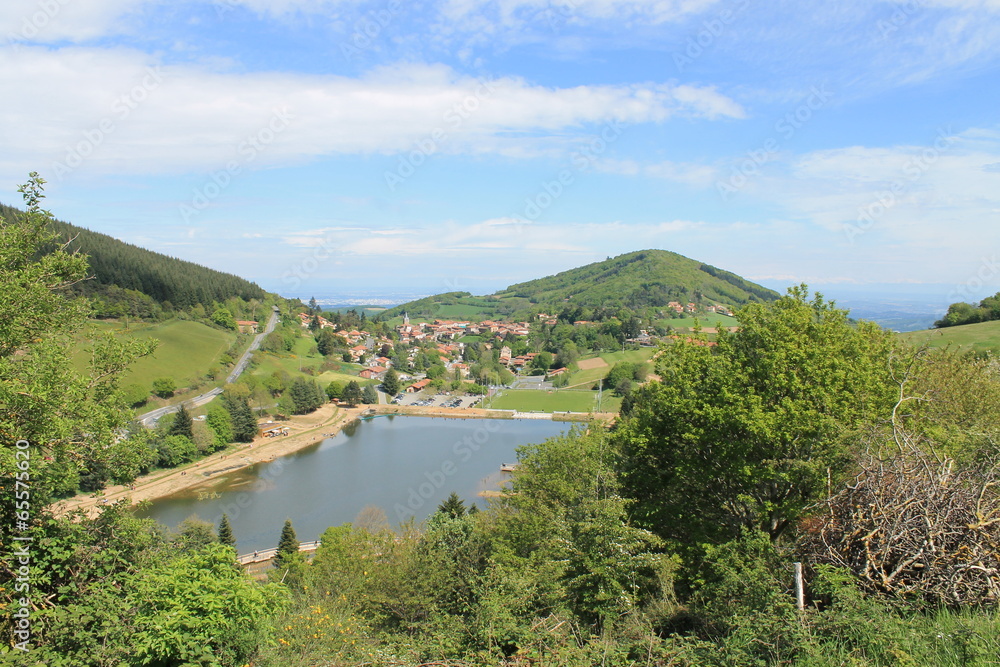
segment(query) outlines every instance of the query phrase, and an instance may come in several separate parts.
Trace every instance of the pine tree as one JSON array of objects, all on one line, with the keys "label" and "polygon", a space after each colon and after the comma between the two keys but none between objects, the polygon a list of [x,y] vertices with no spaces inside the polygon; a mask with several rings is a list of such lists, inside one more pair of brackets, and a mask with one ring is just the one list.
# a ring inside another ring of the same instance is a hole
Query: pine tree
[{"label": "pine tree", "polygon": [[368,384],[363,388],[361,399],[363,403],[371,405],[378,403],[378,395],[374,385]]},{"label": "pine tree", "polygon": [[275,568],[279,568],[291,562],[298,553],[299,543],[290,519],[286,519],[280,537],[274,561]]},{"label": "pine tree", "polygon": [[234,398],[226,401],[226,406],[230,413],[233,431],[233,439],[237,442],[252,442],[257,435],[258,430],[256,420],[246,398]]},{"label": "pine tree", "polygon": [[400,383],[398,375],[394,369],[389,369],[384,377],[382,384],[385,392],[390,395],[394,395],[398,393],[400,389]]},{"label": "pine tree", "polygon": [[182,404],[180,408],[177,412],[168,432],[168,435],[181,435],[193,441],[193,421],[190,414]]},{"label": "pine tree", "polygon": [[465,515],[467,511],[465,505],[456,492],[452,492],[447,499],[438,506],[437,511],[454,518],[459,518]]},{"label": "pine tree", "polygon": [[217,534],[219,543],[231,547],[236,548],[236,541],[227,515],[223,512]]}]

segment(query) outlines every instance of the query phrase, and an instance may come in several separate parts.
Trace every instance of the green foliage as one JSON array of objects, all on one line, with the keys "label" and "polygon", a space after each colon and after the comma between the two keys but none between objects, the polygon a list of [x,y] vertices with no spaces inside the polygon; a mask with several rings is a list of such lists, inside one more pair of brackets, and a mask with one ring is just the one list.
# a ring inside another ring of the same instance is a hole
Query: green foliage
[{"label": "green foliage", "polygon": [[227,445],[235,440],[232,418],[228,410],[222,404],[213,402],[208,409],[206,417],[206,423],[213,435],[214,449],[219,450],[224,449]]},{"label": "green foliage", "polygon": [[171,468],[193,460],[198,454],[198,450],[190,438],[180,435],[168,435],[155,438],[156,465],[165,468]]},{"label": "green foliage", "polygon": [[223,513],[218,527],[217,538],[218,542],[223,545],[235,549],[237,545],[227,514]]},{"label": "green foliage", "polygon": [[[778,297],[777,293],[733,274],[668,251],[653,249],[629,253],[543,278],[509,286],[503,291],[487,297],[475,297],[466,292],[445,293],[407,303],[385,311],[379,318],[388,319],[408,313],[411,318],[488,319],[508,318],[515,315],[525,318],[542,309],[550,313],[563,307],[570,297],[575,308],[617,308],[622,306],[634,309],[653,307],[661,308],[671,301],[709,301],[732,305],[772,301]],[[579,313],[575,320],[591,320]]]},{"label": "green foliage", "polygon": [[191,416],[184,405],[181,405],[176,413],[168,431],[168,435],[172,435],[183,436],[193,441],[193,434],[192,429],[193,421]]},{"label": "green foliage", "polygon": [[326,395],[319,388],[316,382],[300,377],[294,380],[289,392],[294,408],[294,414],[306,414],[315,410],[323,404],[326,400]]},{"label": "green foliage", "polygon": [[362,403],[371,405],[378,403],[378,393],[373,384],[366,384],[362,391],[361,398]]},{"label": "green foliage", "polygon": [[286,520],[282,529],[277,547],[277,553],[274,559],[274,564],[276,568],[280,569],[285,562],[298,554],[299,543],[296,536],[291,520]]},{"label": "green foliage", "polygon": [[157,396],[161,398],[169,398],[173,396],[177,388],[176,383],[172,377],[162,377],[155,379],[152,383],[152,392]]},{"label": "green foliage", "polygon": [[343,383],[335,381],[331,381],[326,388],[325,393],[331,401],[342,397],[345,386]]},{"label": "green foliage", "polygon": [[935,322],[934,327],[942,328],[1000,320],[1000,292],[983,300],[977,305],[961,302],[954,303],[950,305],[946,314],[942,319]]},{"label": "green foliage", "polygon": [[[0,473],[10,481],[16,472],[15,443],[24,439],[30,446],[18,456],[30,456],[31,507],[43,508],[53,496],[75,493],[78,482],[96,490],[112,479],[126,479],[144,466],[148,453],[141,437],[128,438],[130,411],[118,382],[123,371],[137,358],[153,351],[154,345],[107,336],[96,339],[85,372],[76,371],[70,357],[73,341],[85,322],[88,306],[83,300],[71,297],[71,286],[86,277],[87,259],[55,244],[48,213],[40,208],[43,182],[35,173],[21,189],[29,212],[0,221],[0,363]],[[13,524],[13,491],[0,498],[0,509],[6,532]]]},{"label": "green foliage", "polygon": [[232,395],[227,397],[224,393],[224,405],[229,413],[232,426],[232,437],[235,442],[252,442],[258,435],[257,421],[249,405],[248,400],[244,397]]},{"label": "green foliage", "polygon": [[237,327],[235,319],[233,315],[229,309],[223,306],[219,305],[215,309],[212,315],[212,322],[222,328],[235,331]]},{"label": "green foliage", "polygon": [[[94,232],[61,221],[53,220],[49,223],[61,242],[67,242],[69,250],[87,254],[90,274],[95,277],[78,285],[78,289],[85,295],[93,294],[106,299],[109,294],[114,298],[114,291],[104,291],[105,287],[114,286],[120,289],[136,291],[149,296],[160,304],[184,308],[197,304],[209,306],[216,302],[224,302],[235,296],[247,301],[264,299],[265,293],[259,286],[235,275],[223,273],[191,262],[184,261],[122,242],[110,236]],[[4,206],[0,215],[18,218],[19,212]]]},{"label": "green foliage", "polygon": [[467,511],[464,502],[456,492],[452,492],[447,499],[438,506],[436,511],[452,518],[459,518],[465,515]]},{"label": "green foliage", "polygon": [[123,398],[126,404],[132,407],[139,407],[145,404],[149,397],[149,390],[137,383],[133,383],[126,385],[123,389]]},{"label": "green foliage", "polygon": [[359,384],[355,381],[350,381],[343,390],[342,399],[350,405],[354,406],[362,401],[362,392]]},{"label": "green foliage", "polygon": [[398,375],[394,369],[390,368],[386,373],[383,379],[382,383],[384,391],[391,396],[393,396],[399,392],[401,388],[401,384]]},{"label": "green foliage", "polygon": [[895,401],[890,361],[894,342],[889,334],[866,322],[853,327],[845,314],[817,296],[810,301],[803,285],[771,305],[751,304],[740,311],[741,329],[736,333],[719,332],[717,348],[682,341],[665,348],[656,368],[663,382],[648,383],[634,395],[630,414],[615,435],[623,453],[628,489],[637,502],[634,514],[646,527],[686,544],[734,539],[742,528],[759,529],[776,539],[825,491],[830,478],[837,480],[851,467],[850,441],[872,420],[887,418]]}]

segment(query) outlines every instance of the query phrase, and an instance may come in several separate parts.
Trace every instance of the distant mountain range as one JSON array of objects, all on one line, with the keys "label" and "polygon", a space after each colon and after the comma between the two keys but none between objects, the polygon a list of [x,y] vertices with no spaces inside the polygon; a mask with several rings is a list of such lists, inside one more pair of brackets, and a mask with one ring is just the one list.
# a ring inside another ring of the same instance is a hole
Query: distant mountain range
[{"label": "distant mountain range", "polygon": [[753,301],[766,302],[778,299],[779,293],[727,271],[665,250],[649,249],[625,254],[542,278],[513,285],[492,295],[474,296],[466,292],[450,292],[408,302],[384,312],[382,318],[395,317],[405,312],[412,316],[429,318],[508,317],[518,313],[542,310],[559,311],[567,307],[593,308],[666,308],[670,302],[726,305],[735,308]]}]

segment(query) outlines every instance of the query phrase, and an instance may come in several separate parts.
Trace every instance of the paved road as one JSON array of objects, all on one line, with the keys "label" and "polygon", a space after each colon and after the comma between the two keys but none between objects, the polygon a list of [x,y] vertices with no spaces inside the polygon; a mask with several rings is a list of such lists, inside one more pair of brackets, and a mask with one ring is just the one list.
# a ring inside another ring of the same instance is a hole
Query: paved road
[{"label": "paved road", "polygon": [[[235,382],[248,366],[253,353],[259,348],[265,336],[273,331],[278,321],[278,312],[275,308],[264,331],[260,333],[255,337],[226,380],[227,383]],[[182,404],[178,404],[153,410],[137,417],[138,421],[148,427],[154,426],[157,420],[165,414],[176,412]],[[200,406],[211,401],[223,391],[223,387],[216,387],[209,391],[181,403],[189,409]]]}]

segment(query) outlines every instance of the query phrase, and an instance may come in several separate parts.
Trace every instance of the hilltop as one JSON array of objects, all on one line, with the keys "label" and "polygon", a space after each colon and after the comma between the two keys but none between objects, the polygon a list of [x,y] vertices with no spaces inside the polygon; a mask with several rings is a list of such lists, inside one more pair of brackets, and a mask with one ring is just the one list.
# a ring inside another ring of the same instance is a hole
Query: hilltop
[{"label": "hilltop", "polygon": [[383,320],[406,313],[420,317],[469,318],[500,318],[551,310],[561,310],[568,306],[580,308],[627,308],[635,310],[650,308],[666,308],[671,302],[683,304],[693,303],[700,307],[716,304],[737,307],[753,301],[768,302],[778,298],[780,294],[729,272],[666,250],[648,249],[625,254],[542,278],[512,285],[501,291],[488,296],[474,296],[466,292],[449,292],[402,304],[382,314]]},{"label": "hilltop", "polygon": [[[240,277],[142,248],[99,233],[59,220],[51,220],[51,227],[61,241],[69,242],[68,250],[78,251],[88,256],[88,275],[93,277],[74,286],[76,291],[97,300],[97,307],[112,310],[119,304],[129,304],[133,311],[137,302],[150,300],[162,306],[167,305],[173,308],[186,308],[199,304],[205,307],[235,297],[245,300],[265,298],[265,291],[257,285]],[[0,204],[0,218],[14,220],[25,214],[20,209]]]}]

